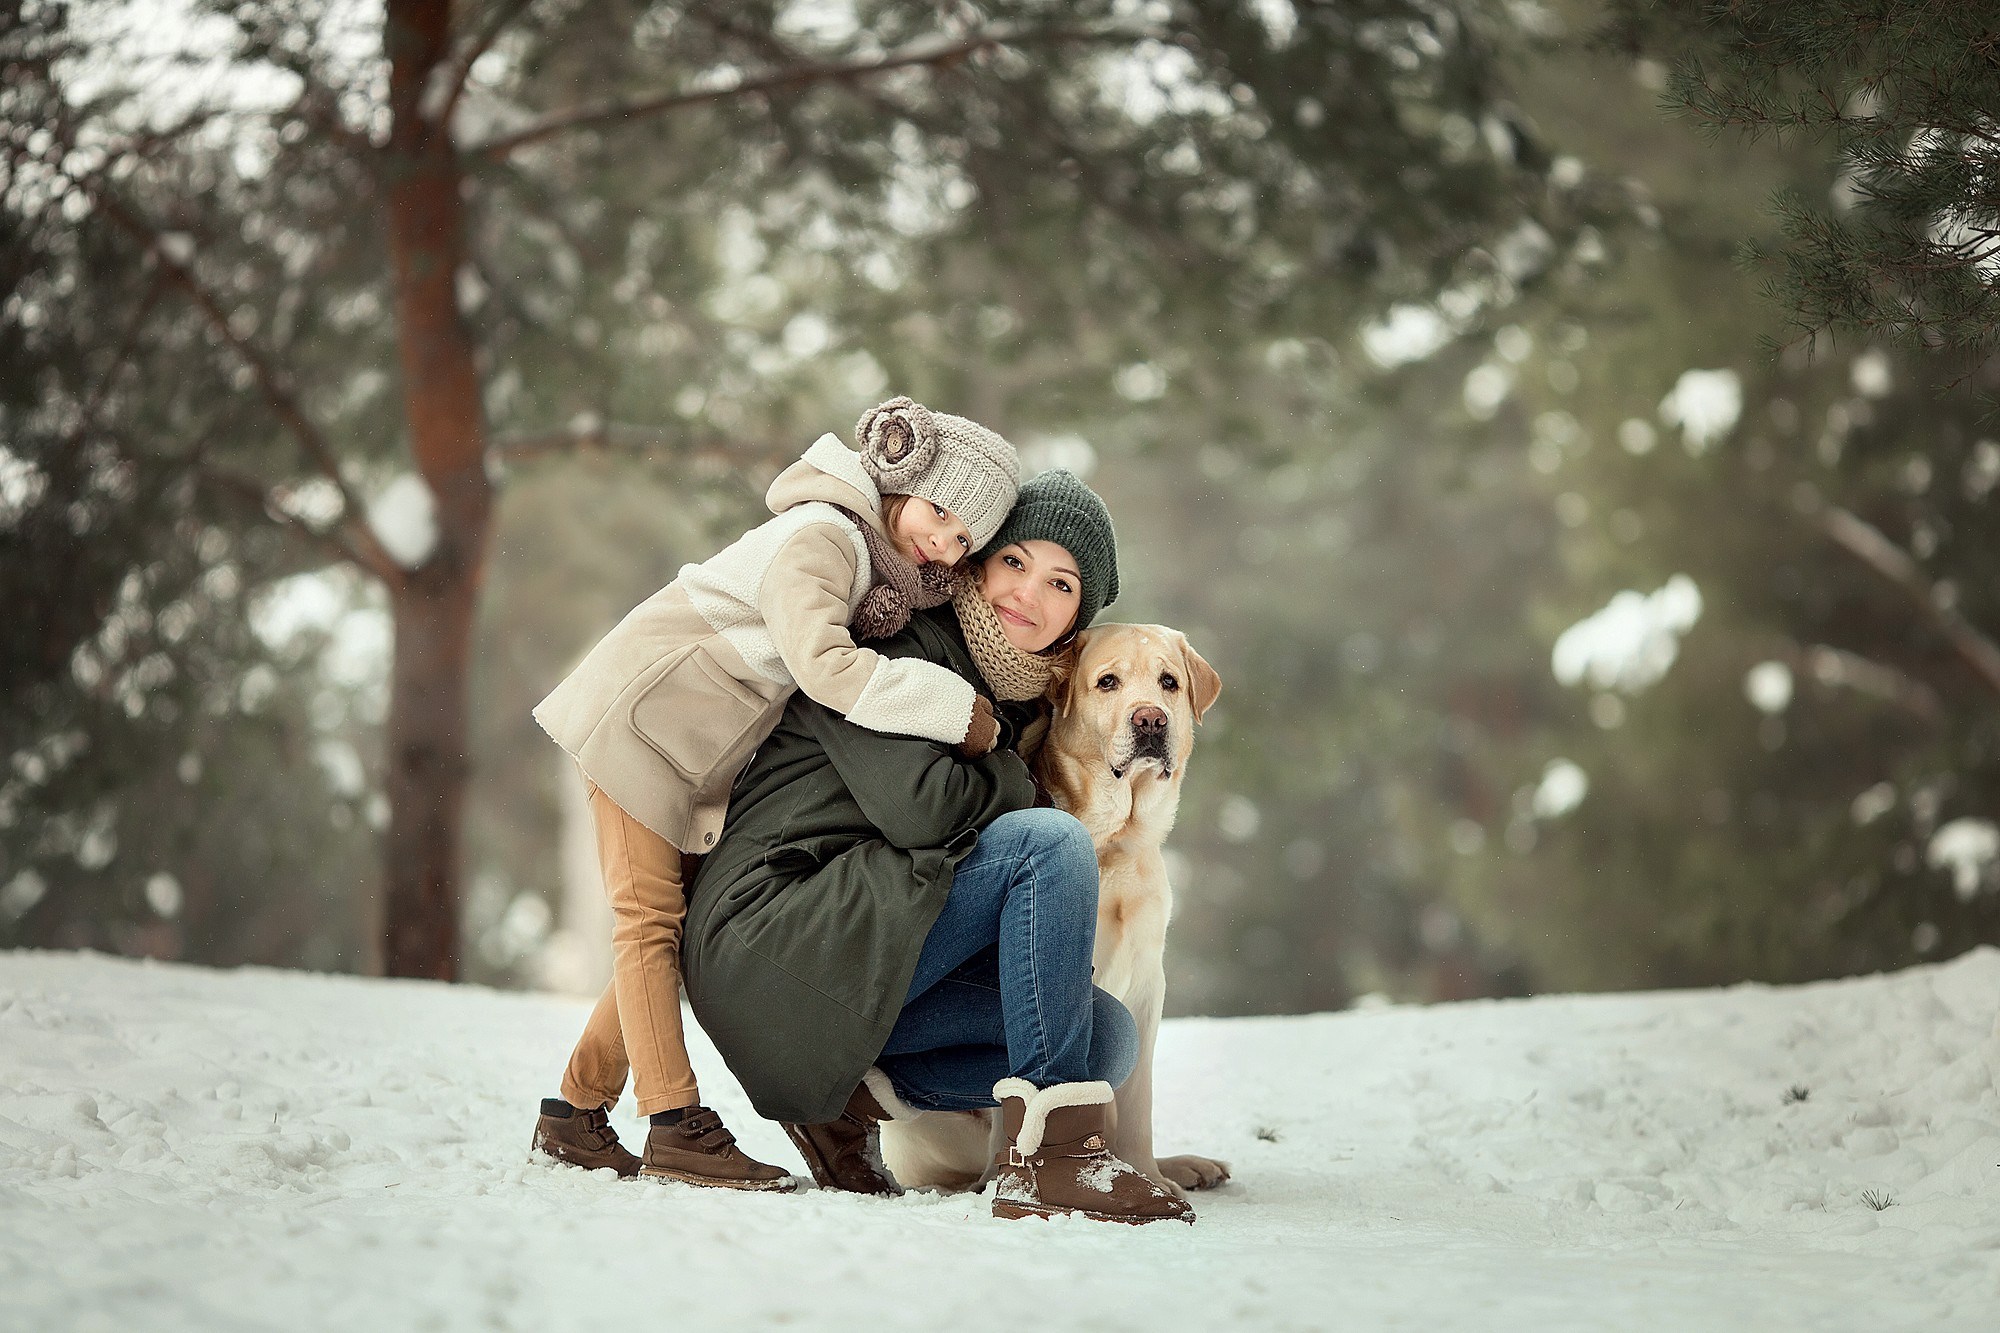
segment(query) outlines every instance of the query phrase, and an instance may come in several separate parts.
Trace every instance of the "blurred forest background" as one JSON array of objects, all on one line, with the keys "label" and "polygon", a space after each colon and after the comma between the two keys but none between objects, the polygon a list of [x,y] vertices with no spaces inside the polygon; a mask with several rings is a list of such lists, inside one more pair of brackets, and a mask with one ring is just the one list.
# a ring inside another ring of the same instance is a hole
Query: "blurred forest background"
[{"label": "blurred forest background", "polygon": [[[1840,247],[1882,210],[1883,143],[1915,153],[1898,89],[1822,48],[1860,20],[1919,23],[1923,6],[1809,0],[1790,9],[1831,23],[1776,73],[1743,54],[1779,7],[1559,0],[1118,0],[1078,4],[572,0],[417,3],[378,3],[23,3],[6,7],[0,134],[0,944],[588,988],[596,925],[563,893],[565,769],[528,709],[625,610],[759,517],[763,486],[786,458],[894,392],[994,425],[1036,466],[1069,465],[1104,492],[1118,521],[1126,592],[1108,617],[1179,625],[1223,675],[1173,837],[1172,1011],[1241,1014],[1542,991],[1789,981],[1901,966],[2000,941],[2000,650],[2000,434],[1983,306],[1991,212],[1951,238],[1972,276],[1955,323],[1837,303]],[[429,970],[396,965],[398,837],[444,841],[443,869],[406,890],[457,914],[451,957]],[[439,277],[477,387],[455,424],[414,377],[424,283]],[[457,707],[401,644],[455,597],[471,611],[463,651],[431,645],[464,676],[463,727],[424,749],[404,708]],[[1951,67],[1910,122],[1937,158],[1952,94],[1990,108],[1992,75]],[[463,253],[431,271],[404,206],[438,180]],[[1966,5],[1912,60],[1995,48],[1994,6]]]}]

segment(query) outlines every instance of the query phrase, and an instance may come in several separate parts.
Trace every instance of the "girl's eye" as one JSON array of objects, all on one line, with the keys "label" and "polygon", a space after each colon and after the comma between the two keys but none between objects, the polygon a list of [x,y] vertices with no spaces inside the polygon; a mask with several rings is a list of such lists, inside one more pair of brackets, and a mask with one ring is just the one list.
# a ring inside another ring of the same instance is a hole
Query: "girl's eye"
[{"label": "girl's eye", "polygon": [[1059,579],[1051,580],[1052,586],[1065,595],[1069,594],[1072,590],[1070,584],[1065,580]]},{"label": "girl's eye", "polygon": [[1171,673],[1165,673],[1160,678],[1160,683],[1163,689],[1168,692],[1178,691],[1179,683]]},{"label": "girl's eye", "polygon": [[1118,688],[1119,680],[1114,674],[1108,673],[1099,677],[1095,683],[1097,689],[1108,691]]},{"label": "girl's eye", "polygon": [[944,519],[948,512],[941,506],[933,502],[932,507],[935,515],[940,519]]},{"label": "girl's eye", "polygon": [[962,549],[969,551],[969,540],[965,535],[960,535],[957,539],[958,543]]}]

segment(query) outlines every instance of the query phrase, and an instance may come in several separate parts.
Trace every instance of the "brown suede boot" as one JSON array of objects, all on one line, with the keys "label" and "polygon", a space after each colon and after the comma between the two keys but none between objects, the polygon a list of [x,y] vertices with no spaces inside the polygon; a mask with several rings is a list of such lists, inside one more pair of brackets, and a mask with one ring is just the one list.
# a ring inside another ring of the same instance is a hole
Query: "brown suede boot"
[{"label": "brown suede boot", "polygon": [[544,1152],[560,1162],[586,1169],[610,1168],[623,1178],[635,1177],[640,1171],[640,1159],[624,1149],[603,1108],[582,1109],[574,1107],[560,1099],[552,1098],[543,1100],[531,1148]]},{"label": "brown suede boot", "polygon": [[791,1190],[798,1184],[786,1171],[751,1159],[736,1146],[736,1140],[713,1109],[691,1106],[677,1123],[650,1126],[640,1173],[647,1178],[670,1180],[697,1186],[753,1190]]},{"label": "brown suede boot", "polygon": [[900,1196],[904,1191],[882,1161],[879,1125],[884,1121],[915,1115],[895,1095],[892,1085],[878,1069],[869,1068],[837,1120],[818,1124],[784,1123],[783,1127],[803,1157],[820,1188],[888,1197]]},{"label": "brown suede boot", "polygon": [[1106,1111],[1114,1092],[1102,1081],[1053,1085],[1039,1089],[1024,1079],[1008,1078],[995,1085],[994,1094],[1000,1104],[1006,1145],[995,1159],[994,1217],[1015,1218],[1076,1214],[1095,1220],[1135,1224],[1174,1219],[1192,1224],[1195,1216],[1189,1205],[1110,1152],[1106,1137]]}]

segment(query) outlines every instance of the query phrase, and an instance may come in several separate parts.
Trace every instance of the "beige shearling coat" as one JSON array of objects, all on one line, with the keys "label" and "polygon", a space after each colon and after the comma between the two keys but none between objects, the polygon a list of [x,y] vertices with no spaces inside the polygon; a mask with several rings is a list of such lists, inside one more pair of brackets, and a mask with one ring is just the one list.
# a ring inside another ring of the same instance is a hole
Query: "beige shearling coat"
[{"label": "beige shearling coat", "polygon": [[854,643],[847,624],[871,583],[871,562],[859,527],[838,505],[880,529],[880,495],[856,454],[828,433],[776,479],[765,499],[774,516],[707,561],[682,567],[676,579],[630,612],[534,710],[534,717],[620,808],[685,852],[704,852],[716,843],[734,779],[772,729],[795,687],[864,728],[954,744],[965,739],[976,693],[956,672],[921,659],[891,659]]}]

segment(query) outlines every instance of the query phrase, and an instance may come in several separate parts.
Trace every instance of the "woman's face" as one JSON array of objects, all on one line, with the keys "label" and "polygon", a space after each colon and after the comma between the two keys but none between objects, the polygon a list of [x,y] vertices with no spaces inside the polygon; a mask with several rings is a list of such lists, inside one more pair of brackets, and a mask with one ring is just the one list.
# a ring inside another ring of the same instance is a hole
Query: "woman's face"
[{"label": "woman's face", "polygon": [[919,565],[936,561],[948,566],[954,565],[971,550],[968,528],[952,512],[922,497],[910,496],[902,505],[890,528],[900,549]]},{"label": "woman's face", "polygon": [[1039,652],[1063,636],[1075,622],[1081,599],[1081,582],[1073,555],[1063,546],[1044,539],[1010,543],[985,560],[981,567],[981,593],[996,611],[1007,640],[1022,651]]}]

